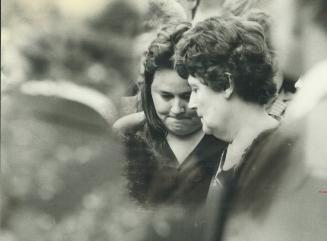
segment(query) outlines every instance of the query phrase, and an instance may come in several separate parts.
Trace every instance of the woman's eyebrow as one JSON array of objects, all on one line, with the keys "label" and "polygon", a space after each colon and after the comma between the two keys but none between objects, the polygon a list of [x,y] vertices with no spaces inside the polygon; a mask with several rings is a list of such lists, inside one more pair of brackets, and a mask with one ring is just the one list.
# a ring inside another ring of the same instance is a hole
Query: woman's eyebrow
[{"label": "woman's eyebrow", "polygon": [[173,93],[166,91],[162,91],[164,90],[158,92],[161,94],[166,95],[173,95],[171,96],[176,95],[181,96],[190,95],[191,93],[191,91],[187,91],[179,93]]},{"label": "woman's eyebrow", "polygon": [[173,95],[172,93],[167,91],[162,90],[158,91],[162,94],[166,94]]}]

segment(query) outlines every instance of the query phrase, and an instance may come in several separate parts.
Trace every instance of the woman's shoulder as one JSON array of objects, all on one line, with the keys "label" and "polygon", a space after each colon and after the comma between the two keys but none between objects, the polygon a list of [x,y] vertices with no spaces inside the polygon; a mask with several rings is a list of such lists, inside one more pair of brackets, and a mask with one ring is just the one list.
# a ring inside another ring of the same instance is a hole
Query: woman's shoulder
[{"label": "woman's shoulder", "polygon": [[122,117],[117,120],[113,125],[113,130],[118,136],[123,137],[135,134],[136,133],[140,130],[143,129],[145,122],[145,117],[144,112],[136,112],[138,113],[133,113]]}]

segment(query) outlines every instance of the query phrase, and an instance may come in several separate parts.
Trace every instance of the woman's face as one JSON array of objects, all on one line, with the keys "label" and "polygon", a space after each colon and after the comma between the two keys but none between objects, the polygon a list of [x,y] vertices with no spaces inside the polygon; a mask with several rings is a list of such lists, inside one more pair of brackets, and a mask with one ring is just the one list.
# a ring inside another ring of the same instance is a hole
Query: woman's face
[{"label": "woman's face", "polygon": [[203,131],[208,134],[211,134],[220,139],[229,142],[231,141],[231,135],[232,131],[231,129],[230,118],[232,110],[232,107],[229,102],[225,97],[224,92],[219,92],[212,90],[209,86],[205,85],[198,79],[190,76],[187,82],[191,85],[192,91],[191,96],[189,102],[189,107],[195,110],[200,118],[203,126],[202,127]]},{"label": "woman's face", "polygon": [[195,111],[188,108],[188,103],[191,92],[191,89],[186,80],[179,77],[177,73],[173,70],[158,70],[155,74],[153,82],[151,86],[151,92],[154,105],[157,114],[167,129],[169,133],[179,136],[184,136],[189,135],[200,129],[202,125],[200,120]]}]

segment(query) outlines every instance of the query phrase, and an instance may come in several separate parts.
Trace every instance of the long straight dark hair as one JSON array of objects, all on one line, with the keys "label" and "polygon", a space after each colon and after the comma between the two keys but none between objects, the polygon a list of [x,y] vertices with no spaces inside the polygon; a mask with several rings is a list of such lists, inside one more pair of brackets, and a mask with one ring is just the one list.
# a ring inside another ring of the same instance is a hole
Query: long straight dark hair
[{"label": "long straight dark hair", "polygon": [[165,138],[166,138],[168,132],[166,128],[161,120],[157,114],[154,104],[151,91],[151,87],[155,76],[155,72],[145,71],[144,76],[144,82],[143,87],[141,92],[142,100],[142,107],[145,114],[146,119],[145,126],[145,134],[146,140],[150,146],[151,146],[157,151],[163,151],[164,149]]}]

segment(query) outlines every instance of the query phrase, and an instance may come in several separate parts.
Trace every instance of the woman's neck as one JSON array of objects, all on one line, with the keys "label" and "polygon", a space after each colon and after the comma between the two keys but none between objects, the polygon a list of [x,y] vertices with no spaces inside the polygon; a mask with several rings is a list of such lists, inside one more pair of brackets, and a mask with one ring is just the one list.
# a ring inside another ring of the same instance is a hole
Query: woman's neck
[{"label": "woman's neck", "polygon": [[255,107],[251,106],[254,108],[247,108],[247,112],[242,115],[238,117],[239,123],[238,127],[232,142],[229,146],[227,151],[226,160],[224,165],[224,169],[227,169],[233,166],[239,162],[244,152],[260,134],[266,130],[271,129],[277,127],[278,123],[276,120],[271,117],[265,112],[264,108]]},{"label": "woman's neck", "polygon": [[232,138],[232,142],[240,136],[242,136],[246,133],[252,133],[252,135],[257,135],[254,133],[261,133],[262,130],[269,129],[270,126],[275,126],[279,123],[277,121],[268,115],[264,107],[256,104],[248,103],[244,103],[240,102],[242,103],[238,106],[234,112],[231,123],[232,123],[231,129],[233,129]]},{"label": "woman's neck", "polygon": [[201,129],[189,135],[185,136],[177,136],[170,133],[169,132],[166,138],[166,139],[177,160],[180,164],[185,160],[196,147],[202,139],[204,135],[202,129]]}]

